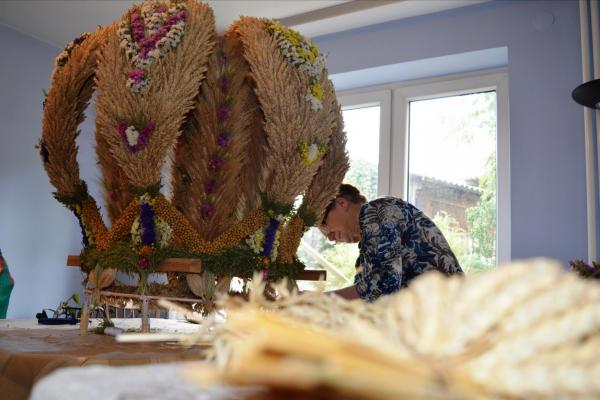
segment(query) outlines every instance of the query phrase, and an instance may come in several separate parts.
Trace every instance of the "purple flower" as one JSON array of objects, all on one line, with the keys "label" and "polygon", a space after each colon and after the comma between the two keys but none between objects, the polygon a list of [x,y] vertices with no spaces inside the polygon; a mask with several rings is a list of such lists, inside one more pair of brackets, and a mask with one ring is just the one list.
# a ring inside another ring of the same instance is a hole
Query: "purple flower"
[{"label": "purple flower", "polygon": [[228,61],[228,58],[226,54],[222,54],[219,58],[218,62],[220,67],[222,67],[226,65]]},{"label": "purple flower", "polygon": [[149,142],[150,135],[151,135],[155,128],[155,124],[151,122],[144,126],[140,132],[140,134],[138,140],[138,146],[141,146],[140,150],[148,144]]},{"label": "purple flower", "polygon": [[213,170],[217,171],[221,169],[224,163],[224,161],[223,160],[219,158],[216,158],[209,161],[209,167]]},{"label": "purple flower", "polygon": [[131,146],[128,141],[126,132],[128,127],[125,123],[118,123],[116,127],[124,143],[127,148],[131,153],[135,153],[142,150],[149,144],[149,140],[151,135],[155,128],[155,124],[149,121],[140,131],[135,145]]},{"label": "purple flower", "polygon": [[80,36],[76,38],[73,41],[74,44],[77,45],[81,44],[85,39],[85,37],[84,36]]},{"label": "purple flower", "polygon": [[211,217],[214,213],[215,209],[213,205],[208,203],[204,203],[201,207],[201,216],[205,219],[207,219]]},{"label": "purple flower", "polygon": [[227,77],[228,76],[221,76],[218,81],[218,84],[222,92],[226,94],[228,92],[229,88],[229,81]]},{"label": "purple flower", "polygon": [[87,247],[89,243],[88,237],[87,237],[83,223],[83,222],[79,214],[73,209],[73,211],[77,219],[81,230],[82,238],[82,243],[84,247]]},{"label": "purple flower", "polygon": [[276,233],[280,223],[277,219],[272,218],[269,222],[265,235],[263,250],[260,254],[262,256],[270,257],[275,239]]},{"label": "purple flower", "polygon": [[230,140],[229,136],[223,133],[222,133],[218,135],[217,142],[220,147],[224,147],[223,148],[228,146],[230,142]]},{"label": "purple flower", "polygon": [[204,186],[206,194],[212,194],[215,190],[217,186],[217,181],[214,179],[209,179],[205,184]]},{"label": "purple flower", "polygon": [[154,10],[155,13],[163,13],[167,11],[167,10],[166,6],[162,5],[158,5]]},{"label": "purple flower", "polygon": [[44,163],[49,163],[49,153],[43,141],[40,141],[39,146],[39,153]]},{"label": "purple flower", "polygon": [[143,230],[141,238],[143,245],[153,245],[155,241],[156,237],[155,232],[155,226],[154,221],[155,213],[151,206],[147,203],[143,203],[141,207],[140,219],[140,223]]},{"label": "purple flower", "polygon": [[229,118],[230,114],[230,109],[228,105],[226,104],[222,104],[219,108],[217,114],[219,122],[222,122]]}]

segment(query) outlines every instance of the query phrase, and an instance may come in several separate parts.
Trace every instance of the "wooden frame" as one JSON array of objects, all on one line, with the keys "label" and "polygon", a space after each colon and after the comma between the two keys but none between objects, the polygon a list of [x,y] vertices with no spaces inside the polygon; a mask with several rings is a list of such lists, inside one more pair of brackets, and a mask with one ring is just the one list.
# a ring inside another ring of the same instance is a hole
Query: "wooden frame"
[{"label": "wooden frame", "polygon": [[[150,332],[149,311],[149,304],[151,300],[158,300],[162,299],[180,302],[193,303],[200,303],[204,300],[197,298],[184,298],[138,294],[120,293],[100,290],[99,288],[89,289],[84,288],[84,302],[81,315],[80,332],[81,335],[86,335],[89,323],[89,307],[92,297],[97,298],[102,296],[121,297],[141,301],[141,330],[144,334]],[[157,267],[157,272],[161,273],[168,272],[191,273],[198,274],[202,273],[201,260],[197,259],[181,258],[167,258]],[[296,278],[298,280],[308,280],[312,281],[325,280],[327,274],[325,270],[304,270],[299,273]],[[67,266],[81,268],[81,256],[69,255],[67,258]]]}]

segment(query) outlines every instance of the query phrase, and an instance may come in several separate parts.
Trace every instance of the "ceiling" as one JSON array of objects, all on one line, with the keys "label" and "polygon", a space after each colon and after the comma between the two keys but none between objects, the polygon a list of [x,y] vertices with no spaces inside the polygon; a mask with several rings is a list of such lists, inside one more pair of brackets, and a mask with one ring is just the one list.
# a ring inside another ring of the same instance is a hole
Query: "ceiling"
[{"label": "ceiling", "polygon": [[[215,15],[217,30],[222,31],[241,15],[279,19],[284,24],[299,30],[305,35],[310,37],[342,31],[388,21],[437,12],[484,2],[490,0],[301,0],[214,0],[206,2],[212,6]],[[105,25],[119,18],[135,2],[128,0],[1,0],[0,4],[0,23],[60,48],[83,31],[91,31],[99,25]]]}]

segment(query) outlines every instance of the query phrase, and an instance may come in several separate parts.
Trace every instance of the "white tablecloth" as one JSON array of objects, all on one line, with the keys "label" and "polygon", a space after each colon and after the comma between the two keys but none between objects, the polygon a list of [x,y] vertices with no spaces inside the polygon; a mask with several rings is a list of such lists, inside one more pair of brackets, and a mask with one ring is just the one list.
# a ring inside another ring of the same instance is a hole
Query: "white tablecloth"
[{"label": "white tablecloth", "polygon": [[[29,400],[204,400],[247,399],[250,394],[261,390],[257,388],[227,388],[219,386],[204,387],[186,377],[185,369],[197,363],[188,362],[152,365],[120,367],[92,366],[77,368],[63,368],[42,379],[35,385]],[[207,366],[207,364],[197,364]]]}]

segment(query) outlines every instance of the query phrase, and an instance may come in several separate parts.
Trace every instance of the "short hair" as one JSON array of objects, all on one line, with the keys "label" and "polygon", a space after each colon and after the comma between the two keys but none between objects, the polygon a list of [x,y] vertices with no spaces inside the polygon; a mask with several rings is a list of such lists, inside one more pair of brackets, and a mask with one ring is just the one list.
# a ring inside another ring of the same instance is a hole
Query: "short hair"
[{"label": "short hair", "polygon": [[348,184],[341,184],[338,189],[336,196],[330,200],[324,211],[322,220],[320,224],[324,225],[329,213],[335,206],[336,199],[341,197],[353,203],[358,204],[362,204],[367,202],[367,198],[360,193],[359,189],[352,185]]}]

